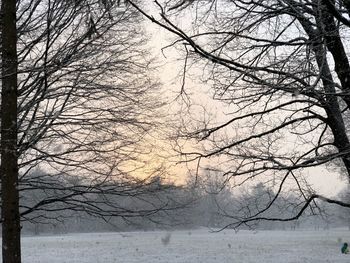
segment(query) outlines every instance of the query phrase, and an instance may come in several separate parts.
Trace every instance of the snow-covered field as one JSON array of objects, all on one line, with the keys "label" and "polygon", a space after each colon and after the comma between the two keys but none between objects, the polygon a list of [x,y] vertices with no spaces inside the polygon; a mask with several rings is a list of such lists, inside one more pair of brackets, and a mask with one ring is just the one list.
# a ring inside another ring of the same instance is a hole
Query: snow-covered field
[{"label": "snow-covered field", "polygon": [[344,230],[314,231],[240,231],[236,233],[230,229],[217,233],[210,233],[206,228],[202,230],[166,232],[159,231],[151,232],[105,233],[71,234],[56,236],[45,236],[23,237],[22,241],[23,263],[84,263],[139,262],[146,263],[167,262],[172,263],[176,262],[211,263],[267,262],[280,263],[333,262],[350,262],[350,255],[340,255],[340,242],[350,241],[350,231]]}]

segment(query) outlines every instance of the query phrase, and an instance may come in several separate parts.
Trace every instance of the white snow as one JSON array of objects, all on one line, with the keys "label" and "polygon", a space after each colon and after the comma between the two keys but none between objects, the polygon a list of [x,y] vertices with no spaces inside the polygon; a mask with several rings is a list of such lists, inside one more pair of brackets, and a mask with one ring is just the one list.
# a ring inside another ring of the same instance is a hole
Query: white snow
[{"label": "white snow", "polygon": [[200,229],[202,230],[166,232],[159,231],[149,232],[105,233],[71,234],[56,236],[47,236],[23,237],[22,241],[23,263],[104,263],[121,262],[126,263],[131,262],[154,263],[158,262],[177,263],[212,263],[216,262],[223,263],[241,263],[258,262],[285,263],[330,262],[334,263],[341,262],[350,262],[350,254],[344,255],[340,253],[341,242],[350,242],[350,230],[308,231],[240,231],[236,233],[232,230],[227,230],[217,233],[210,233],[208,229]]}]

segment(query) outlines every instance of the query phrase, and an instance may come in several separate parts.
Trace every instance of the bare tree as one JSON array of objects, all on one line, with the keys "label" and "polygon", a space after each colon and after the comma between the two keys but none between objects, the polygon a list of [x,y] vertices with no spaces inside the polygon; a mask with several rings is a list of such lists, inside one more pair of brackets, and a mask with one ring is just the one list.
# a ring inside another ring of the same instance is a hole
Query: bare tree
[{"label": "bare tree", "polygon": [[[195,122],[180,134],[181,139],[193,141],[199,144],[198,150],[189,152],[179,149],[190,160],[195,160],[200,163],[215,162],[222,173],[231,183],[237,186],[262,182],[273,187],[274,193],[269,202],[255,212],[242,215],[231,213],[232,226],[237,227],[243,224],[250,225],[259,220],[288,221],[297,219],[305,212],[318,213],[317,200],[339,205],[349,209],[349,203],[316,193],[303,175],[315,167],[336,166],[348,181],[350,177],[349,135],[348,131],[350,66],[348,56],[349,6],[347,1],[312,0],[308,1],[281,0],[271,1],[232,1],[228,0],[196,1],[185,1],[154,2],[159,11],[159,16],[146,13],[134,2],[133,6],[154,22],[177,37],[173,44],[184,47],[184,81],[190,69],[201,67],[202,80],[212,86],[212,97],[219,105],[223,105],[224,116],[211,122],[206,121]],[[283,192],[294,191],[296,197],[294,213],[274,217],[267,213],[279,199]],[[187,24],[191,27],[182,27],[177,18],[180,14],[191,20]]]},{"label": "bare tree", "polygon": [[[118,1],[64,1],[58,0],[6,1],[2,2],[2,48],[1,142],[2,204],[3,262],[20,263],[20,218],[33,221],[58,217],[60,211],[67,210],[81,211],[103,218],[117,216],[126,219],[137,216],[151,217],[160,211],[168,211],[180,205],[166,201],[166,195],[159,194],[168,187],[153,188],[152,176],[166,176],[164,169],[155,168],[152,174],[142,174],[142,156],[152,151],[147,147],[147,137],[156,129],[161,117],[159,109],[162,104],[157,90],[158,84],[153,78],[151,60],[146,48],[147,39],[142,33],[141,18],[134,10]],[[118,196],[143,201],[143,207],[128,207],[127,203],[114,202]],[[32,199],[34,192],[38,198]]]}]

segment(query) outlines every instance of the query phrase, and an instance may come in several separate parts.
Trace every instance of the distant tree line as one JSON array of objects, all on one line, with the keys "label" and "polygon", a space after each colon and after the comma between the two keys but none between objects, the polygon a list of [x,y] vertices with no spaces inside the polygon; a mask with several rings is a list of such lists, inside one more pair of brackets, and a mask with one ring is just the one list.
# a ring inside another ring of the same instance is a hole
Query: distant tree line
[{"label": "distant tree line", "polygon": [[[50,207],[50,213],[44,209],[33,211],[30,218],[26,218],[22,224],[24,233],[38,235],[45,233],[58,234],[76,232],[98,232],[146,231],[160,229],[168,230],[183,229],[193,229],[201,227],[207,227],[214,230],[220,230],[226,228],[231,228],[232,216],[231,210],[235,212],[236,219],[248,216],[259,211],[274,198],[276,190],[259,183],[240,192],[235,191],[235,187],[229,187],[219,172],[213,169],[207,168],[194,180],[191,176],[183,186],[167,182],[158,177],[147,182],[145,194],[134,197],[127,195],[116,195],[107,191],[91,193],[89,198],[95,201],[101,214],[114,206],[115,211],[123,209],[131,211],[149,210],[148,206],[160,207],[171,206],[179,209],[163,209],[154,213],[146,213],[141,217],[128,216],[122,217],[106,216],[98,215],[98,211],[89,211],[89,206],[78,205],[74,208],[67,210],[66,204],[62,205],[56,203]],[[259,230],[293,230],[304,229],[321,230],[339,227],[350,227],[349,215],[337,206],[327,204],[320,202],[314,205],[317,209],[309,209],[299,220],[288,222],[260,221],[253,225],[242,225],[240,229]],[[279,199],[275,201],[275,206],[271,209],[266,210],[262,216],[275,217],[294,214],[298,198],[292,191],[289,195],[281,195]],[[44,200],[57,195],[45,189],[36,189],[25,199],[29,206],[37,199]],[[349,199],[348,190],[340,193],[338,198],[345,201]]]}]

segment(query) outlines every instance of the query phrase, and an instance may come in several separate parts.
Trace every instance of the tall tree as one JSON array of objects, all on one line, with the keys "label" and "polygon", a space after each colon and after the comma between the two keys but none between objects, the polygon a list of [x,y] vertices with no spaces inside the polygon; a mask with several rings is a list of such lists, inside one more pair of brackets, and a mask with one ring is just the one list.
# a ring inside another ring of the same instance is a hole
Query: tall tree
[{"label": "tall tree", "polygon": [[[349,6],[347,1],[312,0],[308,1],[283,0],[279,1],[247,1],[215,0],[209,1],[193,0],[156,2],[160,15],[150,15],[134,4],[136,8],[152,21],[178,37],[174,44],[184,44],[185,75],[192,68],[200,67],[205,71],[201,75],[204,82],[212,86],[212,99],[223,106],[224,115],[212,122],[205,120],[186,127],[181,138],[196,141],[201,147],[192,152],[181,151],[191,160],[215,162],[222,173],[232,184],[239,185],[260,182],[271,185],[275,191],[275,196],[262,208],[257,212],[240,216],[232,214],[232,226],[238,226],[260,220],[287,221],[298,219],[306,210],[316,214],[318,200],[350,208],[349,203],[317,193],[305,179],[304,174],[314,172],[313,167],[335,166],[350,181],[350,149],[348,121],[350,101],[349,92],[350,68],[346,35],[349,33]],[[282,194],[293,189],[300,200],[295,203],[294,215],[273,217],[268,212]],[[184,16],[192,20],[187,23],[175,20]]]},{"label": "tall tree", "polygon": [[1,74],[2,78],[1,95],[1,185],[1,197],[2,203],[1,210],[2,230],[2,238],[3,242],[2,247],[3,263],[18,263],[21,261],[20,240],[20,226],[19,205],[18,182],[18,166],[17,143],[17,100],[18,96],[17,83],[17,41],[16,18],[16,1],[6,0],[1,2],[1,41],[2,67]]},{"label": "tall tree", "polygon": [[[162,192],[170,187],[153,187],[152,176],[165,176],[164,170],[156,168],[150,175],[142,173],[145,167],[141,157],[150,152],[146,139],[159,124],[161,102],[157,93],[158,84],[152,77],[151,60],[145,45],[147,39],[141,32],[140,16],[133,10],[119,1],[100,1],[22,0],[17,1],[2,1],[2,44],[1,150],[3,253],[3,262],[20,263],[20,217],[24,220],[38,220],[59,216],[59,212],[65,210],[81,211],[103,218],[114,216],[126,219],[139,216],[146,218],[179,206],[168,201]],[[135,199],[144,205],[135,207],[128,206]],[[114,200],[128,200],[119,203]]]}]

